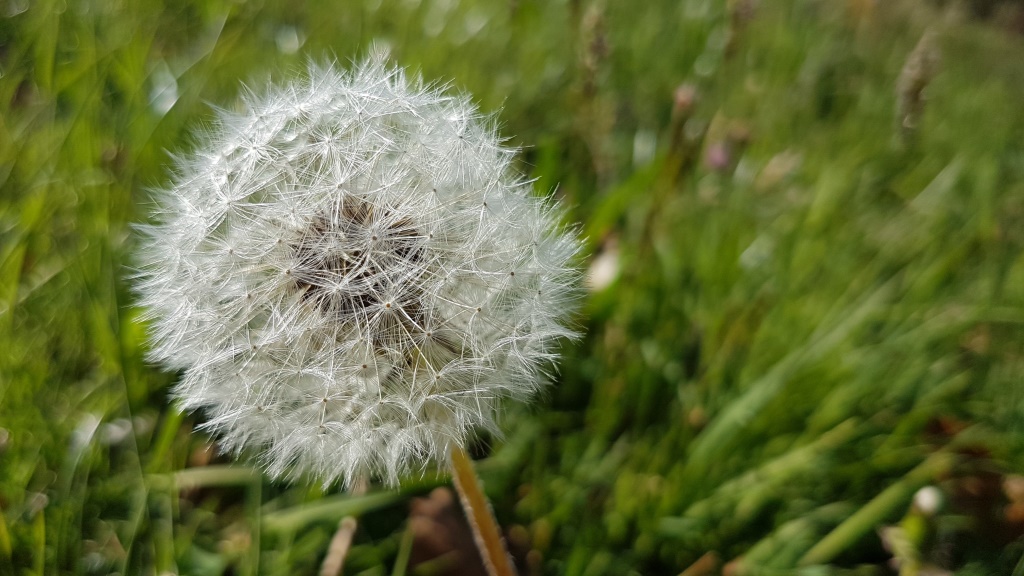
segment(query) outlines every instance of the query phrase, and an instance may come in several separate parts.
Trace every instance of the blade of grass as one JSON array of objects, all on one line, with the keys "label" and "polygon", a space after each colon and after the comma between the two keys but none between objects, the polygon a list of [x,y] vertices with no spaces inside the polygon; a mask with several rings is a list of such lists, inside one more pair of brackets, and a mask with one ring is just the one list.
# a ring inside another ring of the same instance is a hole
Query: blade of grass
[{"label": "blade of grass", "polygon": [[338,518],[346,516],[359,516],[371,511],[391,506],[396,503],[403,501],[406,497],[403,493],[395,491],[382,491],[359,496],[342,495],[324,498],[318,501],[289,508],[263,515],[262,520],[263,527],[266,531],[282,533],[293,532],[309,524],[317,522],[337,522]]},{"label": "blade of grass", "polygon": [[936,452],[898,481],[887,488],[827,535],[807,552],[798,562],[798,566],[810,566],[828,563],[842,552],[861,538],[882,524],[901,506],[907,506],[915,491],[953,468],[957,460],[956,456],[947,452]]},{"label": "blade of grass", "polygon": [[407,524],[401,539],[392,574],[392,576],[405,576],[410,559],[414,540],[414,533],[411,524]]},{"label": "blade of grass", "polygon": [[802,365],[816,360],[837,346],[876,312],[888,299],[891,289],[890,284],[885,284],[863,297],[858,304],[840,314],[841,320],[830,326],[827,318],[804,345],[796,349],[781,360],[766,374],[750,384],[747,392],[728,406],[691,445],[689,463],[693,476],[700,477],[705,475],[718,454],[729,449],[738,434],[762,408],[783,390],[790,375]]}]

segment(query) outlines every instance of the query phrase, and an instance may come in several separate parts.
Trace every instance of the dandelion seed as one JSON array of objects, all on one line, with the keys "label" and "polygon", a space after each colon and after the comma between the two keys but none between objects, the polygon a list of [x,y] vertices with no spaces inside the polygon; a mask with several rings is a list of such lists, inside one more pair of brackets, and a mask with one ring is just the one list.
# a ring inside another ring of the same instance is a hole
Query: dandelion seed
[{"label": "dandelion seed", "polygon": [[515,151],[502,147],[492,128],[468,100],[409,79],[374,56],[347,73],[331,65],[311,66],[305,79],[244,96],[244,112],[220,112],[195,154],[177,159],[172,184],[155,192],[154,224],[139,226],[142,239],[136,285],[151,331],[152,359],[184,373],[173,394],[186,409],[206,412],[206,426],[232,451],[252,450],[272,476],[310,476],[327,484],[376,476],[391,484],[464,446],[476,429],[494,430],[503,399],[527,399],[537,391],[556,357],[555,341],[576,336],[566,321],[577,295],[579,274],[573,263],[580,246],[574,234],[560,226],[557,206],[532,195],[530,184],[511,170]]}]

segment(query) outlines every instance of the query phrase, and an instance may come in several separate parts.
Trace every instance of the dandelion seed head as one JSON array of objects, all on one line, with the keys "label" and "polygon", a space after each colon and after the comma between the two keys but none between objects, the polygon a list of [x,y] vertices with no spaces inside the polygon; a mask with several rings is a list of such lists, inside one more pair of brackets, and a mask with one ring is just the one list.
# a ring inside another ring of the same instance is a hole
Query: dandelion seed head
[{"label": "dandelion seed head", "polygon": [[412,80],[377,55],[345,72],[332,65],[311,65],[306,78],[259,93],[246,92],[242,112],[220,111],[193,154],[176,158],[171,185],[154,193],[153,224],[140,226],[141,246],[135,284],[150,327],[153,360],[184,373],[173,393],[186,409],[206,412],[206,425],[231,451],[253,450],[271,476],[311,476],[327,484],[371,475],[394,485],[401,476],[425,470],[481,428],[495,432],[502,401],[530,398],[545,381],[556,357],[556,341],[577,335],[567,322],[578,294],[577,236],[560,225],[557,205],[533,195],[530,184],[511,169],[515,151],[502,146],[494,130],[467,99]]}]

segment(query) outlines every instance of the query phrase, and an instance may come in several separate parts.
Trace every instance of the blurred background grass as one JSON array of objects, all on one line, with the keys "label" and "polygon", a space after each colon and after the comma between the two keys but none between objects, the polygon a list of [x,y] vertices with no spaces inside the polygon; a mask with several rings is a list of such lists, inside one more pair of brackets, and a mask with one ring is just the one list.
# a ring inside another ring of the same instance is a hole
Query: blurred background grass
[{"label": "blurred background grass", "polygon": [[[165,394],[174,377],[144,363],[145,335],[125,279],[131,251],[129,223],[146,218],[145,188],[166,183],[167,150],[188,151],[190,130],[213,117],[209,104],[236,104],[240,84],[290,77],[311,57],[356,58],[374,42],[388,46],[396,61],[473,94],[484,110],[499,110],[503,133],[523,149],[521,169],[566,200],[587,236],[591,271],[584,343],[566,349],[559,380],[537,404],[510,410],[506,438],[485,440],[475,449],[499,518],[532,574],[943,574],[1024,574],[1024,157],[1024,2],[753,0],[520,0],[218,1],[4,0],[0,7],[0,574],[315,574],[340,516],[359,513],[362,524],[346,566],[347,574],[444,574],[444,561],[405,570],[407,503],[445,479],[412,480],[402,491],[355,498],[265,481],[244,462],[232,465],[194,427],[203,416],[175,413]],[[924,486],[936,487],[942,504],[932,508],[913,495]]]}]

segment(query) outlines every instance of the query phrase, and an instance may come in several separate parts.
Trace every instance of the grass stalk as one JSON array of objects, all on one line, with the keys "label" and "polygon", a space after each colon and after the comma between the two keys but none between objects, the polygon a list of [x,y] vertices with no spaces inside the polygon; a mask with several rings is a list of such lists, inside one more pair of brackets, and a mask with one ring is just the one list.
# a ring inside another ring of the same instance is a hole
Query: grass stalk
[{"label": "grass stalk", "polygon": [[[343,517],[339,524],[330,542],[327,553],[321,566],[320,576],[341,576],[345,559],[352,544],[353,539],[358,526],[357,516],[349,514]],[[367,483],[365,479],[358,479],[350,492],[354,496],[361,496],[367,491]]]},{"label": "grass stalk", "polygon": [[405,576],[411,556],[413,541],[414,543],[414,533],[411,524],[407,524],[406,528],[401,539],[398,552],[391,576]]},{"label": "grass stalk", "polygon": [[286,533],[294,532],[314,522],[323,522],[342,515],[360,515],[367,512],[390,506],[404,499],[405,495],[396,491],[383,491],[360,496],[348,494],[322,498],[317,501],[274,512],[264,513],[261,524],[265,532]]},{"label": "grass stalk", "polygon": [[907,504],[917,490],[952,468],[956,460],[955,455],[947,452],[936,452],[908,473],[901,479],[887,488],[822,539],[801,558],[798,564],[802,566],[808,566],[828,563],[863,536],[885,522],[899,506]]}]

